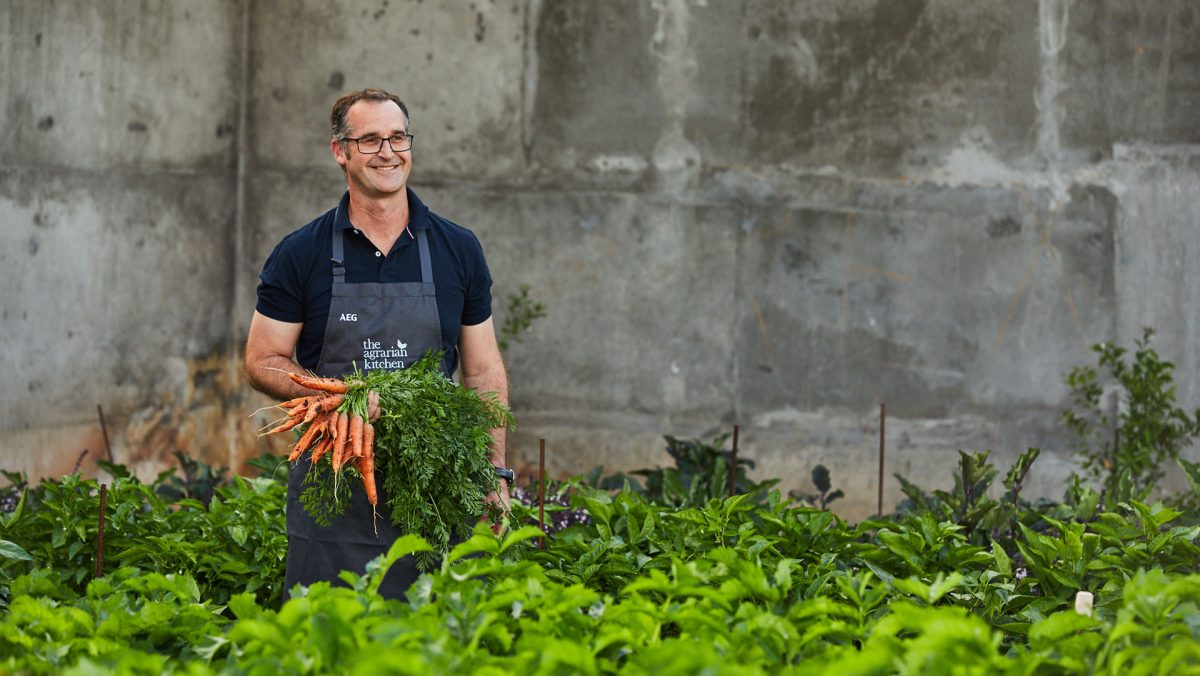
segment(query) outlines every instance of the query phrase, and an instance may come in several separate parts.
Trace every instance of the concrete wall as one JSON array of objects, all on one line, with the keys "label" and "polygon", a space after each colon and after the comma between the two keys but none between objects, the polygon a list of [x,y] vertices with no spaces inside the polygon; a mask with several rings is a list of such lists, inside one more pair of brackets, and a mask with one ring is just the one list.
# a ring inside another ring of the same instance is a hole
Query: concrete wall
[{"label": "concrete wall", "polygon": [[69,470],[83,447],[93,461],[102,445],[95,405],[103,404],[115,457],[153,472],[174,447],[230,465],[269,446],[254,437],[265,399],[247,392],[237,367],[260,266],[277,239],[335,203],[343,181],[328,153],[327,108],[339,93],[364,86],[388,87],[409,101],[417,140],[413,184],[434,209],[478,232],[493,268],[499,321],[505,296],[528,282],[551,313],[508,352],[517,421],[510,455],[528,464],[544,436],[555,473],[665,464],[661,434],[708,438],[741,424],[742,451],[788,488],[806,489],[811,466],[824,462],[849,497],[837,505],[851,519],[874,511],[879,404],[888,408],[888,505],[900,498],[892,470],[930,488],[949,486],[957,449],[992,449],[1002,469],[1029,444],[1046,449],[1031,480],[1032,493],[1057,497],[1073,467],[1059,415],[1067,394],[1062,377],[1100,340],[1132,341],[1146,323],[1159,329],[1158,350],[1177,363],[1180,400],[1200,404],[1194,252],[1200,243],[1200,10],[1184,0],[1027,0],[981,3],[932,0],[484,2],[462,3],[327,0],[85,3],[14,0],[0,9],[4,146],[0,186],[0,276],[4,281],[0,464],[39,476]]}]

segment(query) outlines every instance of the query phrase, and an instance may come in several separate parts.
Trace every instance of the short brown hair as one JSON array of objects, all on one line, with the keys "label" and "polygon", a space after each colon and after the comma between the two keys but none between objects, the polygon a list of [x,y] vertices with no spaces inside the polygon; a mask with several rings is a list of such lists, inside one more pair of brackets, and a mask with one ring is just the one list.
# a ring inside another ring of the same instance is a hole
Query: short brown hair
[{"label": "short brown hair", "polygon": [[343,141],[351,132],[347,120],[348,110],[356,103],[363,100],[380,102],[389,101],[395,102],[404,114],[406,129],[409,123],[409,112],[405,104],[396,96],[382,89],[374,88],[367,88],[357,91],[348,93],[338,98],[333,105],[330,121],[333,141]]}]

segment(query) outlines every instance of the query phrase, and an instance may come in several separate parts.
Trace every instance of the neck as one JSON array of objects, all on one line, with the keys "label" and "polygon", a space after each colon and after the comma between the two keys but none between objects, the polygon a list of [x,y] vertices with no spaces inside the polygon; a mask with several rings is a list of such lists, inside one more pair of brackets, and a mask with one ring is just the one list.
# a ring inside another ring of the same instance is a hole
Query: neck
[{"label": "neck", "polygon": [[[406,229],[409,222],[409,205],[406,190],[380,198],[371,198],[351,190],[350,194],[348,215],[353,225],[368,235],[376,244],[385,243],[389,245]],[[386,252],[388,248],[380,247]]]}]

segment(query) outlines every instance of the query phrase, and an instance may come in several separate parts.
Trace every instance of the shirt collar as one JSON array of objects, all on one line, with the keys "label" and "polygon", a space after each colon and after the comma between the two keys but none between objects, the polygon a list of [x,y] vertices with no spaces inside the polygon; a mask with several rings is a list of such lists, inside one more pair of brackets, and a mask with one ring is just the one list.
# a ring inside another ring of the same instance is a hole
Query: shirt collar
[{"label": "shirt collar", "polygon": [[[409,204],[409,222],[408,226],[410,230],[423,230],[431,227],[429,215],[429,210],[412,189],[406,186],[406,191]],[[334,228],[338,230],[350,230],[354,227],[348,219],[349,197],[349,192],[346,190],[336,209]]]}]

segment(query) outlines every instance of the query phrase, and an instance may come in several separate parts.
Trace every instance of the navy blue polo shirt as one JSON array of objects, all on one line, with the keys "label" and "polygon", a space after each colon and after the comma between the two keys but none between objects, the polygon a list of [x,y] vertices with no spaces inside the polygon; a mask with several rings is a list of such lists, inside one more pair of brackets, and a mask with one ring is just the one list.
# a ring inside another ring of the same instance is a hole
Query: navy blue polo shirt
[{"label": "navy blue polo shirt", "polygon": [[[256,309],[259,313],[278,321],[303,324],[296,350],[296,359],[302,367],[314,371],[318,365],[330,307],[332,286],[332,234],[334,228],[346,230],[343,236],[347,283],[421,282],[419,247],[410,232],[403,233],[385,256],[348,219],[349,193],[341,199],[341,211],[333,209],[283,238],[267,259],[261,272]],[[427,231],[443,344],[451,374],[457,367],[457,347],[462,327],[479,324],[491,316],[491,276],[479,241],[471,231],[435,214],[409,189],[409,229]]]}]

